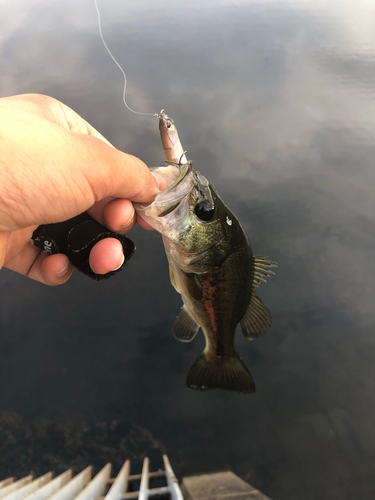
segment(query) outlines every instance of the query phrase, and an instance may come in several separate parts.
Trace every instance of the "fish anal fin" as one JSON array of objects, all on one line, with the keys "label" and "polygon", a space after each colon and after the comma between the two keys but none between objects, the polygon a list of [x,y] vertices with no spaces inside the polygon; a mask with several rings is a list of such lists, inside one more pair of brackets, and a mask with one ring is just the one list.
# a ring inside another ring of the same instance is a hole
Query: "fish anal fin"
[{"label": "fish anal fin", "polygon": [[246,311],[240,323],[241,328],[244,335],[248,340],[253,340],[260,337],[264,333],[269,329],[272,323],[271,315],[268,309],[257,296],[253,293]]},{"label": "fish anal fin", "polygon": [[253,286],[258,287],[262,282],[266,282],[266,278],[274,274],[274,272],[270,269],[277,267],[276,263],[267,259],[267,257],[259,256],[255,256],[253,259],[254,276],[253,277]]},{"label": "fish anal fin", "polygon": [[203,352],[197,359],[189,372],[187,378],[187,386],[196,390],[219,389],[234,391],[240,393],[249,394],[255,392],[255,383],[250,373],[235,351],[229,358],[221,358],[210,355]]},{"label": "fish anal fin", "polygon": [[175,321],[173,325],[173,331],[174,337],[180,341],[185,342],[189,342],[193,340],[199,330],[199,326],[189,314],[184,307],[183,307],[179,315]]}]

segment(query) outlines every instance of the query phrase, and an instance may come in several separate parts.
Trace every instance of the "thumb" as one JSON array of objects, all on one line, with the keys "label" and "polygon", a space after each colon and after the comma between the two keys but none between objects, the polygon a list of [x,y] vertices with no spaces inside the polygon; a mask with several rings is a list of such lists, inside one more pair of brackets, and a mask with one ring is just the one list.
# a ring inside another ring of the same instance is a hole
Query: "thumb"
[{"label": "thumb", "polygon": [[118,198],[125,198],[135,202],[152,202],[156,194],[166,189],[167,185],[165,179],[157,174],[152,173],[144,162],[135,156],[120,151],[98,138],[79,134],[79,140],[83,142],[87,153],[92,157],[91,161],[86,162],[85,172],[85,176],[90,185],[96,200],[100,200],[106,197],[110,196]]}]

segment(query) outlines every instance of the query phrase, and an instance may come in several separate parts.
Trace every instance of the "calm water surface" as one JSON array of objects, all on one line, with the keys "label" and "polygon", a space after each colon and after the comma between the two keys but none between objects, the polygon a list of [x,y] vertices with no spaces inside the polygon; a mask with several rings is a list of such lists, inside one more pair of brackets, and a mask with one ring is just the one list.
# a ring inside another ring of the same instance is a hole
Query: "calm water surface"
[{"label": "calm water surface", "polygon": [[[50,289],[3,269],[0,274],[0,372],[1,474],[64,469],[67,463],[103,465],[108,458],[118,466],[127,455],[136,459],[166,451],[179,475],[229,468],[274,499],[373,499],[375,495],[375,310],[374,306],[375,244],[375,3],[349,0],[243,1],[154,1],[122,2],[99,0],[105,39],[129,75],[128,104],[139,111],[158,112],[162,107],[175,119],[183,146],[188,150],[196,168],[211,180],[247,230],[255,254],[268,256],[280,264],[276,274],[258,293],[273,314],[273,328],[259,340],[250,344],[238,332],[235,346],[256,379],[257,393],[249,397],[223,392],[198,393],[185,388],[185,376],[204,344],[202,335],[187,346],[174,340],[170,328],[182,302],[170,284],[160,234],[135,229],[132,234],[139,250],[126,269],[107,282],[95,283],[76,272],[65,286]],[[156,119],[131,114],[121,104],[122,76],[101,45],[93,1],[0,1],[0,95],[34,92],[48,94],[71,106],[119,148],[142,158],[150,167],[164,164]]]}]

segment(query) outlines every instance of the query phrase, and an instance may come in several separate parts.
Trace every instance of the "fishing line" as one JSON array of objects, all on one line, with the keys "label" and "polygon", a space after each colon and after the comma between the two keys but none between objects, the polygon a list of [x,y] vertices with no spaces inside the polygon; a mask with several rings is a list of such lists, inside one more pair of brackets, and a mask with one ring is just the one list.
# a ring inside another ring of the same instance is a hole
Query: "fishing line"
[{"label": "fishing line", "polygon": [[130,111],[136,114],[143,115],[153,116],[157,117],[160,115],[157,113],[148,113],[140,112],[136,111],[129,107],[126,101],[127,78],[125,72],[112,53],[108,47],[105,41],[102,31],[101,23],[101,19],[98,5],[97,0],[93,0],[96,8],[98,20],[98,25],[100,37],[105,48],[112,59],[120,70],[123,75],[124,79],[123,102],[126,108]]}]

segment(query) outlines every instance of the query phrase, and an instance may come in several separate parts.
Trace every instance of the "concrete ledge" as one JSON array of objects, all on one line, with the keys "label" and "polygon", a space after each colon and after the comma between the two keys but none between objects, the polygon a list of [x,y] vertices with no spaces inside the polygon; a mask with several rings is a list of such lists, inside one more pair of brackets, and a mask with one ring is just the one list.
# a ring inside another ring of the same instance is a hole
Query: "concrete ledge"
[{"label": "concrete ledge", "polygon": [[185,500],[270,500],[269,498],[230,471],[186,477],[182,479],[181,487]]}]

